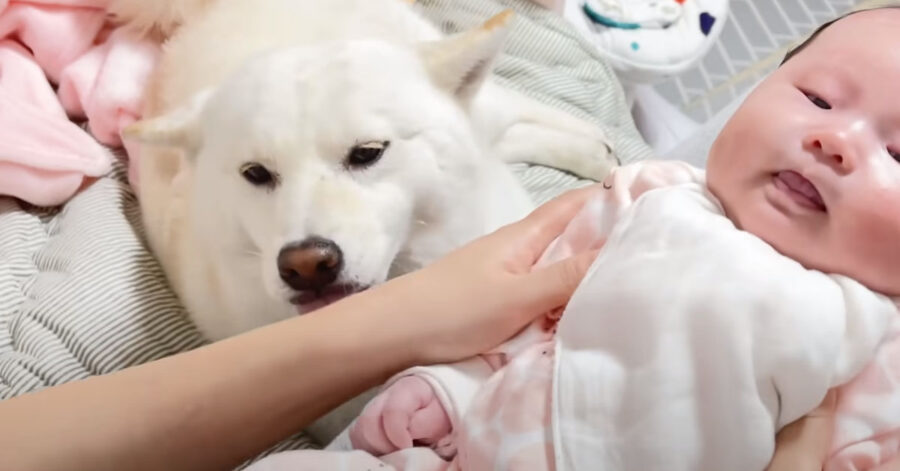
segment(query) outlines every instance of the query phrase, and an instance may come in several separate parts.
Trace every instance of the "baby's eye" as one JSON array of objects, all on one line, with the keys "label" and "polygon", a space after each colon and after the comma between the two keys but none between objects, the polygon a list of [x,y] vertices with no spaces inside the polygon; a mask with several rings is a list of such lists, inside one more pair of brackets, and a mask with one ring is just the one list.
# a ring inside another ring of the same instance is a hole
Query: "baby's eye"
[{"label": "baby's eye", "polygon": [[808,92],[803,92],[809,100],[818,107],[822,109],[828,110],[832,109],[831,105],[826,101],[818,96],[812,93]]},{"label": "baby's eye", "polygon": [[900,150],[896,150],[889,148],[888,147],[888,152],[891,157],[896,161],[900,162]]}]

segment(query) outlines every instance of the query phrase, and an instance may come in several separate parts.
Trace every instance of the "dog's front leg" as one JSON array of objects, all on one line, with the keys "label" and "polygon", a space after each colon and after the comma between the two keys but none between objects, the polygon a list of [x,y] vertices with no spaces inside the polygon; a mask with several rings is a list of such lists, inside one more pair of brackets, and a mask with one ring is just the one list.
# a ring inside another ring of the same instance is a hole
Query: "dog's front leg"
[{"label": "dog's front leg", "polygon": [[484,133],[493,155],[505,162],[525,162],[552,167],[570,172],[584,178],[602,180],[613,166],[618,165],[618,161],[608,139],[599,127],[563,111],[538,102],[519,93],[488,82],[473,102],[472,115],[478,130]]}]

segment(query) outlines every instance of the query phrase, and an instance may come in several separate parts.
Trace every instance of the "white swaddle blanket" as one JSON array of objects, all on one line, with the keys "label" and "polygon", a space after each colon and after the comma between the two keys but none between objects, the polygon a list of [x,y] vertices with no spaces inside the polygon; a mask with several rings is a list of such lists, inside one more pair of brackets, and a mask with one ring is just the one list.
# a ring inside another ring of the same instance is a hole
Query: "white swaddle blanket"
[{"label": "white swaddle blanket", "polygon": [[761,471],[773,453],[775,432],[819,405],[829,388],[849,381],[872,357],[897,309],[892,300],[868,289],[849,278],[806,269],[748,232],[738,231],[700,181],[646,191],[626,210],[614,216],[594,215],[597,221],[617,219],[602,252],[569,304],[558,328],[553,398],[553,434],[557,470]]},{"label": "white swaddle blanket", "polygon": [[[631,471],[763,471],[773,455],[776,431],[814,409],[832,387],[847,383],[871,361],[898,317],[896,302],[846,277],[807,269],[750,233],[737,229],[705,186],[703,172],[680,162],[641,162],[617,169],[542,256],[540,265],[603,246],[599,255],[571,299],[553,333],[543,318],[495,351],[507,359],[499,364],[477,357],[457,364],[412,368],[394,378],[415,374],[428,381],[447,413],[461,458],[458,469],[483,469],[471,463],[477,457],[493,462],[501,470],[517,457],[530,462],[528,469]],[[556,342],[552,363],[527,353],[533,346]],[[332,449],[351,449],[346,435]]]}]

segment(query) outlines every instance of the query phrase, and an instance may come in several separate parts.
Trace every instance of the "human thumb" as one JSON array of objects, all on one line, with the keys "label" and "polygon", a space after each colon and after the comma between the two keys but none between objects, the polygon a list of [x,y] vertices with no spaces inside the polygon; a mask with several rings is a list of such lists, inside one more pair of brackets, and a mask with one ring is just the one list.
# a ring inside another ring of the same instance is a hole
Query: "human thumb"
[{"label": "human thumb", "polygon": [[581,282],[596,258],[599,250],[594,250],[575,255],[543,267],[535,267],[526,277],[527,286],[524,290],[523,296],[529,311],[536,315],[565,305]]}]

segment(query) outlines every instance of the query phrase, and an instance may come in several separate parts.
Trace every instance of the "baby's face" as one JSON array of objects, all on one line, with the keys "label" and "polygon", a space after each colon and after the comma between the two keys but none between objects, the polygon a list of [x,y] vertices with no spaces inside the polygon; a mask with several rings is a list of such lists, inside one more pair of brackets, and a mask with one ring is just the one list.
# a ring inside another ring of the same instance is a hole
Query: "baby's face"
[{"label": "baby's face", "polygon": [[853,15],[832,25],[805,49],[766,79],[749,97],[724,128],[712,148],[707,167],[708,184],[736,225],[762,238],[784,254],[813,269],[847,275],[882,293],[900,295],[900,10],[881,10]]}]

